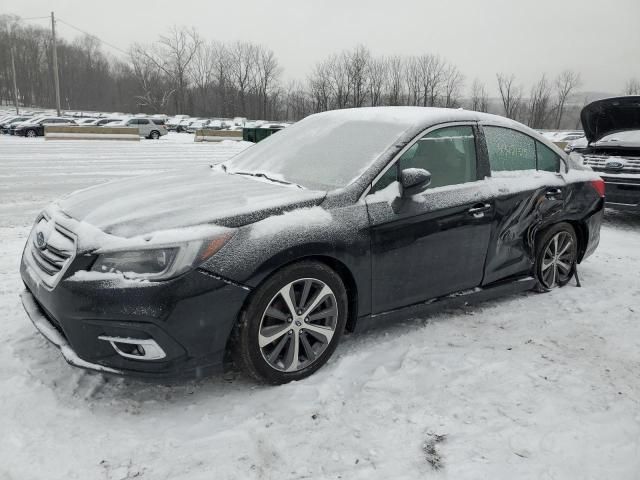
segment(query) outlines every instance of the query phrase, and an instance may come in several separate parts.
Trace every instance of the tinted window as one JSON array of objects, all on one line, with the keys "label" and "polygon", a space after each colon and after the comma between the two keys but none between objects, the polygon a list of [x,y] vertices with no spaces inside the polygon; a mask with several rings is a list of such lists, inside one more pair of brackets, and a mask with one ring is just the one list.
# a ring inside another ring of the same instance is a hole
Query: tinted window
[{"label": "tinted window", "polygon": [[488,150],[491,169],[493,171],[510,171],[536,169],[536,158],[535,141],[530,137],[514,130],[498,127],[487,127],[483,127],[484,131]]},{"label": "tinted window", "polygon": [[538,170],[542,170],[552,172],[559,172],[559,163],[560,161],[558,155],[542,143],[536,141],[537,159],[537,166]]},{"label": "tinted window", "polygon": [[156,125],[164,125],[165,123],[166,122],[162,119],[152,119],[152,122]]},{"label": "tinted window", "polygon": [[390,168],[382,175],[371,189],[371,193],[374,193],[385,188],[389,185],[397,180],[397,164]]},{"label": "tinted window", "polygon": [[459,184],[477,180],[475,141],[472,126],[453,126],[439,129],[431,132],[422,137],[400,157],[400,169],[411,168],[421,168],[430,172],[432,176],[430,188],[442,186]]},{"label": "tinted window", "polygon": [[145,125],[149,124],[149,120],[145,119],[138,119],[137,122],[139,125]]}]

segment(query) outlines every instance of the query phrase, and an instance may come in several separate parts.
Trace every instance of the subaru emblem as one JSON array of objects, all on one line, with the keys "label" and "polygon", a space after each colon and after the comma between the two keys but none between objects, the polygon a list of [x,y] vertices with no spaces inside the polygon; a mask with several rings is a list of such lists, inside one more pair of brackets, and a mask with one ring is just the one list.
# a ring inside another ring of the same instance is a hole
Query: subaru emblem
[{"label": "subaru emblem", "polygon": [[43,249],[45,248],[46,244],[45,238],[43,232],[37,232],[36,237],[36,243],[38,247],[38,248]]}]

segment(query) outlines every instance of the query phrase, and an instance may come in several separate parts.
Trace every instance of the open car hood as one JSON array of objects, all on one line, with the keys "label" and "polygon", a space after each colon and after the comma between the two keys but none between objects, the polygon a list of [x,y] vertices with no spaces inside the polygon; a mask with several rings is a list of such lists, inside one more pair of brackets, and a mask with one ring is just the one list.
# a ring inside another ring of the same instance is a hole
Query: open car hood
[{"label": "open car hood", "polygon": [[607,98],[593,102],[584,107],[581,113],[581,120],[585,135],[589,142],[594,142],[599,140],[603,137],[612,133],[629,130],[640,130],[640,96],[626,96],[622,97]]},{"label": "open car hood", "polygon": [[229,174],[206,167],[201,167],[180,171],[135,177],[92,187],[72,193],[58,202],[61,210],[70,217],[93,225],[106,233],[126,238],[158,231],[207,224],[213,224],[230,227],[237,227],[258,221],[271,215],[290,209],[317,205],[326,197],[326,192],[301,189],[295,186],[271,183],[250,177]]}]

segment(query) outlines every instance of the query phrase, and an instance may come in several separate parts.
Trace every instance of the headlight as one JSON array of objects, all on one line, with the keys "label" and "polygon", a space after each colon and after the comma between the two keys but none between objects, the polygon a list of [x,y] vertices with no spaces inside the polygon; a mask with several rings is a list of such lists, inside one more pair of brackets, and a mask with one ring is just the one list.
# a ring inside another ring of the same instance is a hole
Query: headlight
[{"label": "headlight", "polygon": [[121,273],[127,278],[136,278],[152,280],[163,280],[177,276],[201,264],[220,250],[231,238],[235,232],[231,231],[209,239],[193,241],[168,246],[143,248],[136,250],[123,250],[101,253],[92,266],[92,271],[107,273]]}]

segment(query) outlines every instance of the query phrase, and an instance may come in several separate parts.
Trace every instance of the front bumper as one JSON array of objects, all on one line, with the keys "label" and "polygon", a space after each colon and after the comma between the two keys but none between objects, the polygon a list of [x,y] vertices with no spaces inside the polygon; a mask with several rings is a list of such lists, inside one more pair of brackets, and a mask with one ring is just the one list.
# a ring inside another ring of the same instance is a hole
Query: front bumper
[{"label": "front bumper", "polygon": [[598,172],[601,177],[605,182],[605,207],[620,210],[640,211],[640,175],[636,174],[626,175],[609,175]]},{"label": "front bumper", "polygon": [[[51,342],[59,348],[66,361],[75,366],[107,373],[159,378],[178,378],[199,377],[222,368],[228,339],[249,291],[246,287],[230,283],[198,268],[178,278],[163,282],[132,282],[126,285],[114,285],[112,281],[98,280],[77,281],[70,278],[75,271],[87,268],[88,257],[80,256],[74,260],[59,283],[52,290],[43,284],[31,266],[22,261],[21,274],[27,290],[21,295],[24,307],[35,327]],[[159,359],[140,359],[123,357],[107,339],[115,338],[151,340],[159,346],[165,355]]]}]

